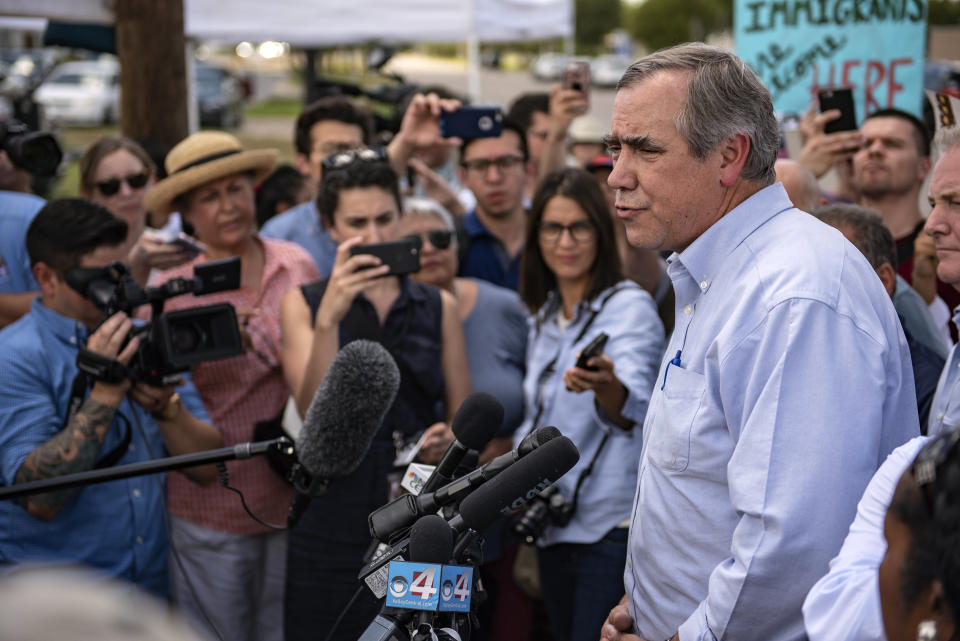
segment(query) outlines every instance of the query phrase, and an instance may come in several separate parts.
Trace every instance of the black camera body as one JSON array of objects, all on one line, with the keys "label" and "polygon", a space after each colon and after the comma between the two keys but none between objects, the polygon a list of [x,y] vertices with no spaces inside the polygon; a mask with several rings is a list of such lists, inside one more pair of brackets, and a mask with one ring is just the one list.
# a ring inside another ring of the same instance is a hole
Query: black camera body
[{"label": "black camera body", "polygon": [[115,263],[105,268],[76,268],[67,272],[66,279],[70,286],[103,310],[105,320],[119,311],[129,314],[137,307],[147,304],[153,306],[149,323],[134,327],[127,339],[138,338],[140,344],[136,354],[126,369],[128,378],[134,381],[144,381],[154,384],[166,384],[198,363],[239,355],[244,350],[235,310],[228,302],[163,313],[163,306],[166,299],[190,293],[196,296],[240,288],[240,258],[230,258],[196,266],[193,279],[175,278],[158,287],[143,289],[134,281],[127,268],[122,263]]},{"label": "black camera body", "polygon": [[44,132],[31,131],[24,123],[14,119],[8,119],[0,122],[0,149],[5,151],[12,164],[33,175],[44,177],[50,177],[55,176],[63,157],[62,150],[52,134]]},{"label": "black camera body", "polygon": [[514,534],[527,542],[532,544],[538,539],[549,522],[558,527],[563,527],[570,523],[576,506],[564,497],[559,491],[556,485],[551,485],[534,497],[515,519],[513,525]]}]

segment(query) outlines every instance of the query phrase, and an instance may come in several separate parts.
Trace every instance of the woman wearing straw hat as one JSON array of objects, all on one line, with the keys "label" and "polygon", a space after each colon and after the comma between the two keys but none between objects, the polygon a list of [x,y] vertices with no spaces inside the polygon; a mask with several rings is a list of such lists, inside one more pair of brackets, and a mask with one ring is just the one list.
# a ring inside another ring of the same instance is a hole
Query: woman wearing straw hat
[{"label": "woman wearing straw hat", "polygon": [[[169,300],[167,310],[224,302],[235,305],[248,349],[240,356],[195,365],[192,376],[215,426],[222,432],[225,446],[253,440],[254,425],[279,415],[289,396],[280,362],[279,301],[285,292],[318,277],[312,258],[300,247],[284,241],[259,238],[255,233],[254,186],[274,169],[276,150],[244,150],[237,139],[223,132],[203,131],[190,136],[171,150],[165,164],[169,176],[150,189],[144,202],[149,210],[162,215],[177,209],[208,249],[186,265],[160,273],[154,282],[191,275],[195,264],[231,257],[241,257],[241,288],[205,296],[200,300],[184,297]],[[171,592],[174,600],[198,625],[213,624],[220,639],[235,641],[281,639],[286,536],[254,521],[245,512],[238,497],[218,486],[198,489],[168,477],[172,533]],[[230,485],[242,491],[251,512],[267,523],[284,523],[291,490],[262,457],[229,466]]]}]

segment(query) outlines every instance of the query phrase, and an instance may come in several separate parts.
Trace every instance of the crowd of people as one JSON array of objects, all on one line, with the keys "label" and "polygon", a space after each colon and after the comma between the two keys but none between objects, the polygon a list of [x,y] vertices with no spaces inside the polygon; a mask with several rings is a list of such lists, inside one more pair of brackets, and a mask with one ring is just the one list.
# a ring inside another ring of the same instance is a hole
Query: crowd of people
[{"label": "crowd of people", "polygon": [[[581,459],[551,488],[548,518],[521,542],[506,521],[485,530],[480,574],[488,596],[474,638],[499,640],[954,639],[960,619],[960,425],[956,312],[960,299],[960,129],[947,127],[933,139],[923,121],[892,108],[870,114],[857,132],[825,132],[839,112],[807,115],[802,152],[784,159],[770,94],[740,58],[716,47],[686,43],[632,63],[619,84],[609,125],[581,117],[588,99],[574,88],[520,96],[507,108],[499,134],[473,139],[442,138],[438,119],[462,104],[440,86],[413,96],[389,145],[374,147],[373,114],[350,98],[324,98],[303,108],[294,128],[295,164],[277,167],[276,150],[247,149],[229,133],[201,130],[174,146],[159,166],[134,140],[110,135],[89,146],[80,162],[80,198],[50,201],[25,193],[25,172],[0,153],[0,485],[6,486],[278,436],[290,415],[305,416],[341,347],[360,338],[379,342],[401,372],[399,390],[357,469],[312,500],[295,526],[282,530],[293,490],[274,460],[254,458],[0,501],[0,566],[15,573],[23,564],[78,563],[138,586],[170,604],[208,638],[237,640],[359,639],[383,604],[356,581],[371,542],[367,516],[400,492],[398,454],[414,445],[418,462],[435,465],[453,441],[452,417],[471,392],[486,392],[502,403],[505,418],[477,459],[481,464],[507,451],[538,427],[554,425],[577,446]],[[127,339],[150,310],[109,304],[89,283],[124,266],[132,287],[158,287],[207,263],[240,258],[239,288],[199,296],[170,298],[166,311],[227,302],[235,310],[243,353],[193,365],[183,376],[143,377],[141,336]],[[406,239],[419,247],[419,271],[398,274],[364,246]],[[834,193],[817,181],[829,172],[839,177]]]}]

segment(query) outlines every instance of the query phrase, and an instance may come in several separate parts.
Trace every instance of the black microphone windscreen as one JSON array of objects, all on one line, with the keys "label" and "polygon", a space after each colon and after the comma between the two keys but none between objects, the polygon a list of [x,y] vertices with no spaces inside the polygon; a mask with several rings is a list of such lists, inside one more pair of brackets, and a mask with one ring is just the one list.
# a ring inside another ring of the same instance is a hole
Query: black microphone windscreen
[{"label": "black microphone windscreen", "polygon": [[468,396],[458,409],[451,423],[451,428],[457,440],[470,449],[482,450],[502,426],[504,415],[504,408],[498,400],[489,394],[476,392]]},{"label": "black microphone windscreen", "polygon": [[421,517],[415,522],[410,531],[409,558],[410,562],[433,563],[446,563],[451,559],[453,551],[453,531],[449,524],[440,515],[432,514]]},{"label": "black microphone windscreen", "polygon": [[569,438],[560,436],[545,443],[522,458],[463,499],[460,505],[460,514],[466,526],[478,531],[483,530],[501,516],[507,515],[554,482],[574,466],[579,459],[579,451]]},{"label": "black microphone windscreen", "polygon": [[325,374],[304,417],[303,426],[295,442],[297,458],[306,470],[316,477],[329,479],[341,477],[352,472],[360,464],[396,395],[400,380],[398,367],[389,352],[379,343],[366,340],[358,340],[349,343],[340,350]]},{"label": "black microphone windscreen", "polygon": [[545,443],[562,435],[559,429],[553,426],[546,426],[535,430],[523,438],[517,448],[517,452],[519,457],[525,456]]}]

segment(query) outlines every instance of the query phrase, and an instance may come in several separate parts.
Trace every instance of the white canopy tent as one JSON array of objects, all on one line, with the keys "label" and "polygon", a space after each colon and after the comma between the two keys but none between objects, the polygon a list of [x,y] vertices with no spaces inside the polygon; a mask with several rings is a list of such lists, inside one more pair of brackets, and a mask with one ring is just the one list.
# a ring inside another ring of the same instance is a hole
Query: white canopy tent
[{"label": "white canopy tent", "polygon": [[[318,47],[369,42],[467,42],[470,67],[470,94],[479,94],[478,42],[500,42],[573,36],[573,0],[228,0],[184,0],[185,35],[195,40],[224,42],[278,40],[302,47]],[[31,17],[72,22],[113,23],[113,15],[108,0],[4,0],[2,11],[7,16]]]}]

